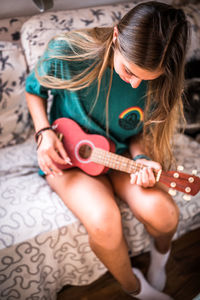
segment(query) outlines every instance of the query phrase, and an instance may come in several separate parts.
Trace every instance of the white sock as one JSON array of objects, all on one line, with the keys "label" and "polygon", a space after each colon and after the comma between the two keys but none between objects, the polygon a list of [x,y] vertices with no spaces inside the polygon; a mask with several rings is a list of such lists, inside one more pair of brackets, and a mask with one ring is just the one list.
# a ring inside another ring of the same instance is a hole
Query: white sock
[{"label": "white sock", "polygon": [[140,282],[140,291],[137,295],[129,293],[129,295],[137,299],[146,300],[173,300],[171,297],[166,294],[163,293],[158,291],[155,289],[147,282],[142,273],[139,269],[135,268],[133,268],[133,271],[135,275],[136,275]]},{"label": "white sock", "polygon": [[153,241],[151,241],[150,250],[150,264],[149,269],[147,274],[147,278],[150,284],[158,290],[161,291],[164,289],[166,282],[166,273],[165,266],[167,262],[168,258],[170,254],[170,249],[167,253],[163,254],[157,251],[157,249],[156,249]]}]

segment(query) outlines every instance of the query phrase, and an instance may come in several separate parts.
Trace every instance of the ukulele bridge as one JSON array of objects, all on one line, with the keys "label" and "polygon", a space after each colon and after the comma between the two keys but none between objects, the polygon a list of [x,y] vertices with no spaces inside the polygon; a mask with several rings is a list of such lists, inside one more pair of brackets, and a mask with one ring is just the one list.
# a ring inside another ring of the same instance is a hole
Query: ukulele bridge
[{"label": "ukulele bridge", "polygon": [[63,138],[63,134],[58,132],[56,134],[59,140],[62,142]]}]

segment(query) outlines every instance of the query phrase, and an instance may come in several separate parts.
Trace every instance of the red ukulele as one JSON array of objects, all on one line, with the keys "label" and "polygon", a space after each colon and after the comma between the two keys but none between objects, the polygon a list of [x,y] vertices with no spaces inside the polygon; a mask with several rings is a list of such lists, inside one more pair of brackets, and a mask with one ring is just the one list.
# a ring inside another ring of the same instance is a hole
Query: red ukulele
[{"label": "red ukulele", "polygon": [[[82,169],[86,173],[93,176],[96,176],[106,172],[109,168],[122,171],[128,173],[134,173],[144,167],[144,165],[140,164],[133,160],[114,153],[115,151],[115,146],[113,142],[100,135],[94,134],[86,134],[76,122],[68,118],[61,118],[56,120],[53,124],[56,132],[61,135],[63,144],[71,160],[72,164],[63,165],[57,164],[59,168],[64,169],[75,167]],[[196,176],[176,171],[161,171],[157,172],[155,171],[156,182],[160,181],[167,186],[181,192],[194,196],[200,191],[200,178]]]}]

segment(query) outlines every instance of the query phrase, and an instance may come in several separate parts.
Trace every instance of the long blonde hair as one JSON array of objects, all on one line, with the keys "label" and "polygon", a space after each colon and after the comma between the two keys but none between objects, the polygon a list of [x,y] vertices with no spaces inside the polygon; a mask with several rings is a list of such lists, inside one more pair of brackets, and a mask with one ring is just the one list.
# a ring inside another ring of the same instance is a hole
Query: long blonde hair
[{"label": "long blonde hair", "polygon": [[[118,36],[115,46],[128,61],[133,62],[141,68],[151,71],[162,69],[164,73],[158,78],[148,82],[147,103],[145,110],[144,125],[143,135],[147,154],[155,160],[161,163],[164,168],[169,168],[173,158],[172,151],[172,137],[179,122],[183,117],[182,96],[184,76],[184,66],[187,47],[188,35],[188,25],[183,11],[166,4],[152,1],[153,2],[142,3],[130,10],[117,24]],[[97,79],[97,100],[103,75],[107,67],[111,66],[111,75],[107,97],[107,106],[106,111],[108,111],[108,104],[109,94],[112,82],[113,60],[113,31],[114,27],[103,27],[84,30],[73,31],[56,38],[66,41],[71,50],[70,54],[57,51],[49,49],[49,59],[58,59],[79,61],[88,60],[93,61],[85,70],[67,80],[48,75],[42,76],[36,69],[36,74],[41,84],[49,88],[77,90],[90,86]],[[43,65],[43,61],[40,61],[38,67]],[[108,114],[107,116],[107,129],[108,127]]]}]

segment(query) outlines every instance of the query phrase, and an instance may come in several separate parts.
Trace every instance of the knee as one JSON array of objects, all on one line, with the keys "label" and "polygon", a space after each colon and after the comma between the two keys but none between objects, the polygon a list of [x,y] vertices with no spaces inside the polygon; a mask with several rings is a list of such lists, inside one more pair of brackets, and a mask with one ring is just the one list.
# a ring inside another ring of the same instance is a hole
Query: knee
[{"label": "knee", "polygon": [[179,217],[179,210],[177,206],[169,195],[162,192],[159,192],[149,199],[149,203],[147,207],[147,223],[149,224],[156,230],[161,234],[172,234],[175,232],[178,225]]},{"label": "knee", "polygon": [[[122,233],[121,216],[119,208],[115,202],[112,198],[113,194],[106,190],[103,190],[103,193],[95,191],[104,187],[104,183],[98,182],[98,183],[93,179],[88,180],[87,176],[84,175],[84,173],[74,170],[68,179],[68,185],[70,185],[71,194],[69,195],[73,198],[80,199],[80,197],[84,199],[90,198],[89,202],[85,201],[87,207],[83,210],[84,212],[81,216],[81,220],[85,227],[89,235],[90,239],[99,244],[103,246],[115,245],[118,241]],[[91,201],[94,196],[95,201]],[[92,205],[89,204],[92,203]]]},{"label": "knee", "polygon": [[95,243],[105,248],[110,248],[108,249],[114,248],[120,243],[122,236],[122,231],[121,216],[120,212],[118,208],[110,210],[102,208],[101,208],[96,211],[93,214],[88,221],[87,229],[90,239]]},{"label": "knee", "polygon": [[168,203],[166,207],[166,211],[164,208],[164,211],[162,215],[164,215],[163,219],[160,225],[160,229],[161,233],[166,234],[174,234],[177,228],[179,220],[179,210],[176,204],[174,203]]}]

